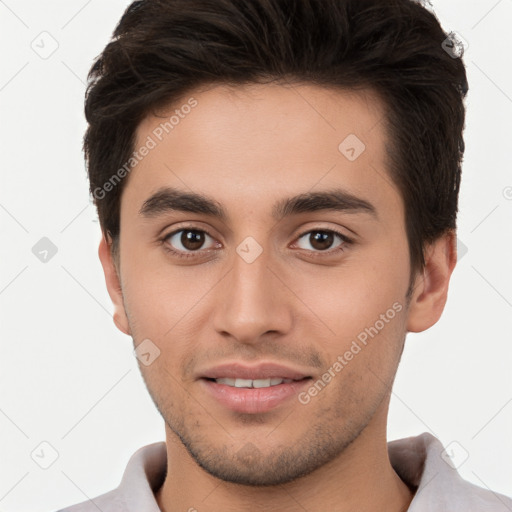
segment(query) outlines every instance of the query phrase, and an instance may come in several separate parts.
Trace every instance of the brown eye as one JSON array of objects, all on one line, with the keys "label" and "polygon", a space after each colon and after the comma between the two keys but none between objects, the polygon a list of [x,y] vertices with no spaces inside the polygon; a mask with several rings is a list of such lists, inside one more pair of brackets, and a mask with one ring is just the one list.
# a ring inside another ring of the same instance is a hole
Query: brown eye
[{"label": "brown eye", "polygon": [[332,233],[322,232],[315,232],[310,234],[310,242],[312,246],[316,249],[321,250],[325,250],[331,248],[334,240],[334,237]]},{"label": "brown eye", "polygon": [[175,249],[183,252],[192,251],[196,251],[202,248],[208,238],[212,238],[203,231],[188,229],[183,229],[170,234],[165,240]]},{"label": "brown eye", "polygon": [[204,243],[205,238],[203,233],[195,231],[183,231],[180,240],[182,244],[186,249],[191,250],[195,250],[200,248]]},{"label": "brown eye", "polygon": [[301,248],[310,250],[311,248],[315,251],[326,251],[338,247],[348,241],[348,239],[342,235],[333,231],[327,230],[316,230],[303,234],[299,239],[298,246]]}]

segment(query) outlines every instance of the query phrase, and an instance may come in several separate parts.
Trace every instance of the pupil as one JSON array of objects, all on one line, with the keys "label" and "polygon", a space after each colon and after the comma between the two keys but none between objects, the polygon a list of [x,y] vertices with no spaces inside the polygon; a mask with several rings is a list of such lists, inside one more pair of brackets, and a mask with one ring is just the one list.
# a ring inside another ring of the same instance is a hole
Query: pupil
[{"label": "pupil", "polygon": [[204,242],[204,233],[196,231],[183,231],[181,238],[181,242],[186,249],[191,250],[200,248]]},{"label": "pupil", "polygon": [[332,245],[333,241],[333,234],[325,232],[315,232],[312,237],[311,245],[319,250],[323,250],[328,249]]}]

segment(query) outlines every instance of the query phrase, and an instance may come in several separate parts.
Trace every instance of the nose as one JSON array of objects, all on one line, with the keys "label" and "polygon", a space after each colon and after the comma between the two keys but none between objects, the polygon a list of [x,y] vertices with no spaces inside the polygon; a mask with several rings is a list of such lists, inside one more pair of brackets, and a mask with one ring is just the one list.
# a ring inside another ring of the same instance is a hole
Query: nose
[{"label": "nose", "polygon": [[247,344],[257,344],[264,335],[275,334],[284,334],[291,329],[293,318],[291,309],[292,305],[292,294],[283,282],[282,278],[278,276],[270,257],[264,252],[251,262],[238,254],[234,255],[233,266],[221,283],[217,291],[216,306],[213,319],[215,330],[225,337],[230,337],[240,343]]}]

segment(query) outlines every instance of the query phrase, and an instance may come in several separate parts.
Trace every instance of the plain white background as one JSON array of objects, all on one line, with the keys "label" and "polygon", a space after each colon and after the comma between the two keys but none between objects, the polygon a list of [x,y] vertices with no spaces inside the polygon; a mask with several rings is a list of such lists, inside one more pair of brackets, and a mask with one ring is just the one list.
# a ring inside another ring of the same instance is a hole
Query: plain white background
[{"label": "plain white background", "polygon": [[[0,0],[2,64],[0,70],[1,150],[0,224],[2,233],[0,279],[1,342],[0,372],[0,511],[51,511],[101,494],[117,486],[130,454],[143,445],[164,439],[163,424],[146,391],[132,353],[131,339],[116,330],[111,318],[111,308],[97,254],[100,230],[89,196],[81,146],[84,130],[83,103],[86,75],[94,58],[102,51],[128,2],[124,0],[69,0],[37,1]],[[448,303],[440,323],[424,333],[409,336],[394,390],[389,423],[389,439],[431,431],[447,446],[463,477],[479,485],[512,496],[512,388],[511,379],[512,341],[511,329],[512,311],[512,175],[511,166],[512,72],[510,67],[512,0],[468,2],[463,0],[436,0],[433,6],[445,29],[458,32],[468,44],[465,58],[470,86],[459,222],[461,255],[451,283]],[[44,236],[51,240],[58,252],[43,264],[31,250]],[[41,468],[56,459],[48,469]]]}]

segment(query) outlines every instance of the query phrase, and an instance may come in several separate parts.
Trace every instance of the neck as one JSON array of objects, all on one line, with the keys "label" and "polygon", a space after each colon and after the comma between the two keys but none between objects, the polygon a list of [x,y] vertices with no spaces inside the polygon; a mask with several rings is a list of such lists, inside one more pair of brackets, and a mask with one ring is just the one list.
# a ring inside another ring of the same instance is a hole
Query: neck
[{"label": "neck", "polygon": [[[310,474],[289,483],[277,486],[254,487],[225,482],[214,477],[198,466],[180,441],[170,429],[166,428],[168,467],[165,482],[155,496],[162,512],[194,511],[223,512],[248,512],[256,510],[287,512],[302,510],[315,511],[334,510],[341,512],[357,510],[361,512],[375,512],[385,510],[391,512],[403,512],[407,510],[413,497],[411,490],[399,477],[392,467],[388,455],[384,422],[379,434],[376,426],[371,424],[336,458]],[[379,418],[373,417],[377,424]]]}]

